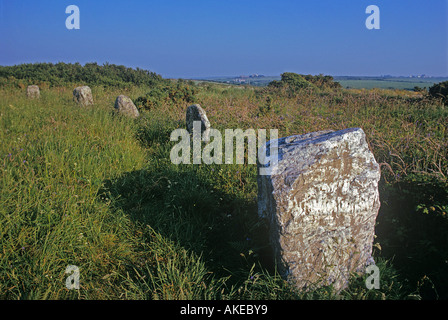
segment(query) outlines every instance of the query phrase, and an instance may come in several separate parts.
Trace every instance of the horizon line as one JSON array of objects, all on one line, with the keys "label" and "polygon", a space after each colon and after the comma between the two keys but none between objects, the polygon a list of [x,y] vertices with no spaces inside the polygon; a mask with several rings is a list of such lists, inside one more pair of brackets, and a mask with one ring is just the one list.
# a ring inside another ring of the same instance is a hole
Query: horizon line
[{"label": "horizon line", "polygon": [[430,75],[422,73],[423,74],[393,75],[389,74],[373,75],[364,75],[356,74],[358,75],[340,74],[337,75],[328,73],[322,73],[322,72],[313,74],[311,73],[302,73],[291,71],[285,71],[280,73],[276,75],[265,75],[261,73],[253,73],[233,75],[224,75],[192,76],[184,77],[186,76],[168,76],[150,69],[144,68],[137,66],[127,66],[123,64],[117,64],[106,61],[102,63],[95,61],[86,62],[82,63],[78,61],[79,62],[69,62],[63,61],[53,62],[49,61],[45,62],[39,61],[33,62],[25,62],[10,64],[0,64],[0,67],[8,67],[16,66],[24,64],[37,64],[41,63],[54,64],[62,63],[69,64],[74,64],[78,63],[83,66],[87,65],[85,64],[95,63],[99,65],[104,65],[108,64],[120,66],[120,65],[124,66],[128,68],[137,69],[137,68],[158,74],[165,78],[170,79],[181,79],[202,80],[216,78],[236,78],[244,76],[249,76],[257,74],[263,77],[280,77],[282,73],[287,72],[295,73],[303,75],[320,75],[336,77],[388,77],[397,78],[402,77],[407,78],[423,76],[426,78],[448,78],[448,74],[446,75]]}]

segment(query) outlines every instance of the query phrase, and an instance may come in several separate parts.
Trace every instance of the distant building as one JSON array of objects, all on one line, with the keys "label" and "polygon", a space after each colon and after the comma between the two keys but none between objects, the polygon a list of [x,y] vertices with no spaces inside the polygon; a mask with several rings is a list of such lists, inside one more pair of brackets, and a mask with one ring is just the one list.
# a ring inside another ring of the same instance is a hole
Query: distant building
[{"label": "distant building", "polygon": [[248,76],[244,75],[240,75],[240,76],[233,79],[233,82],[236,83],[250,83],[250,79],[255,78],[259,78],[264,77],[264,75],[256,74],[252,74]]},{"label": "distant building", "polygon": [[410,78],[428,78],[430,77],[425,74],[420,74],[422,75],[411,75]]}]

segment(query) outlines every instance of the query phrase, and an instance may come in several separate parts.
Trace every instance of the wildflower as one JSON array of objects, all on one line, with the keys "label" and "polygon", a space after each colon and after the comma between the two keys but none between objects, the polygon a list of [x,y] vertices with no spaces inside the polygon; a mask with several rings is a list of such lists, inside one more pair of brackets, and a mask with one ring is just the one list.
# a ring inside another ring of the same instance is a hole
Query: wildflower
[{"label": "wildflower", "polygon": [[26,163],[26,160],[23,160],[23,163]]}]

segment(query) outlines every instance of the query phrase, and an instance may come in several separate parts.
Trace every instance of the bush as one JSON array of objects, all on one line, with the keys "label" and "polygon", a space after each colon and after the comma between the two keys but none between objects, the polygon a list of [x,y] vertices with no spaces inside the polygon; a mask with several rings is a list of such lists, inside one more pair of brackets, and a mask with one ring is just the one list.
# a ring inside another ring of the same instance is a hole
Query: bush
[{"label": "bush", "polygon": [[168,93],[164,89],[157,86],[157,87],[153,88],[144,96],[139,97],[135,99],[134,103],[139,109],[143,108],[144,109],[151,110],[151,109],[159,107],[162,103],[162,102],[167,100],[168,98]]},{"label": "bush", "polygon": [[435,84],[429,88],[429,93],[432,97],[437,98],[441,98],[444,104],[447,105],[448,105],[448,81],[444,81],[446,82],[443,82]]},{"label": "bush", "polygon": [[281,75],[281,80],[279,81],[275,80],[269,83],[267,87],[274,88],[284,88],[289,96],[293,95],[303,89],[337,89],[343,87],[337,82],[335,82],[333,76],[325,76],[321,74],[315,76],[311,75],[302,75],[290,72],[286,72]]},{"label": "bush", "polygon": [[196,95],[199,89],[191,82],[186,82],[182,80],[178,80],[175,84],[173,83],[168,83],[163,85],[159,85],[152,88],[150,90],[145,96],[138,97],[134,102],[137,107],[149,110],[153,108],[157,108],[164,103],[181,104],[186,103],[188,104],[196,102]]},{"label": "bush", "polygon": [[303,78],[307,81],[322,89],[328,88],[333,89],[343,88],[342,87],[339,82],[335,82],[333,77],[332,76],[319,74],[319,75],[314,76],[310,75],[304,75]]},{"label": "bush", "polygon": [[161,76],[147,70],[128,68],[124,66],[105,63],[102,67],[96,63],[87,63],[83,66],[78,63],[73,64],[60,62],[56,64],[50,63],[45,63],[23,64],[12,66],[0,66],[0,79],[14,80],[18,85],[22,84],[24,85],[40,83],[48,83],[51,87],[64,85],[74,83],[83,83],[87,85],[97,85],[117,87],[125,87],[131,85],[146,85],[151,86],[164,81]]},{"label": "bush", "polygon": [[310,87],[312,86],[311,83],[304,79],[301,75],[293,73],[286,72],[281,75],[281,82],[286,85],[294,89],[300,89]]}]

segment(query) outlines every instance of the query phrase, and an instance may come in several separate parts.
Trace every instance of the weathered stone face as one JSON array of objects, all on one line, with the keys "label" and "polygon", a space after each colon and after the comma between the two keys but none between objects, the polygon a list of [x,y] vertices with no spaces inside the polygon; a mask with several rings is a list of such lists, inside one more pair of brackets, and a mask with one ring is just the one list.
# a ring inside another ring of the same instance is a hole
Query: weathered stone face
[{"label": "weathered stone face", "polygon": [[271,175],[258,175],[258,204],[259,216],[266,219],[270,228],[269,235],[278,265],[280,273],[298,288],[305,289],[332,284],[337,292],[346,286],[351,272],[364,272],[366,266],[374,262],[371,256],[375,222],[380,205],[378,187],[380,176],[380,169],[368,147],[363,130],[358,127],[339,131],[323,131],[278,139],[278,162],[272,169]]},{"label": "weathered stone face", "polygon": [[39,98],[40,96],[40,91],[38,86],[36,85],[29,85],[27,88],[27,97],[30,98]]},{"label": "weathered stone face", "polygon": [[186,126],[187,130],[191,135],[193,132],[193,122],[196,121],[201,121],[201,132],[203,137],[203,141],[207,142],[209,141],[210,127],[210,123],[206,115],[206,113],[199,104],[195,104],[188,107],[186,113]]},{"label": "weathered stone face", "polygon": [[123,95],[119,95],[116,100],[115,103],[114,107],[116,111],[119,114],[125,115],[133,118],[137,118],[139,115],[138,109],[137,109],[132,100],[128,97]]},{"label": "weathered stone face", "polygon": [[92,105],[93,103],[93,98],[91,90],[88,86],[82,86],[74,89],[73,93],[74,101],[83,106]]}]

